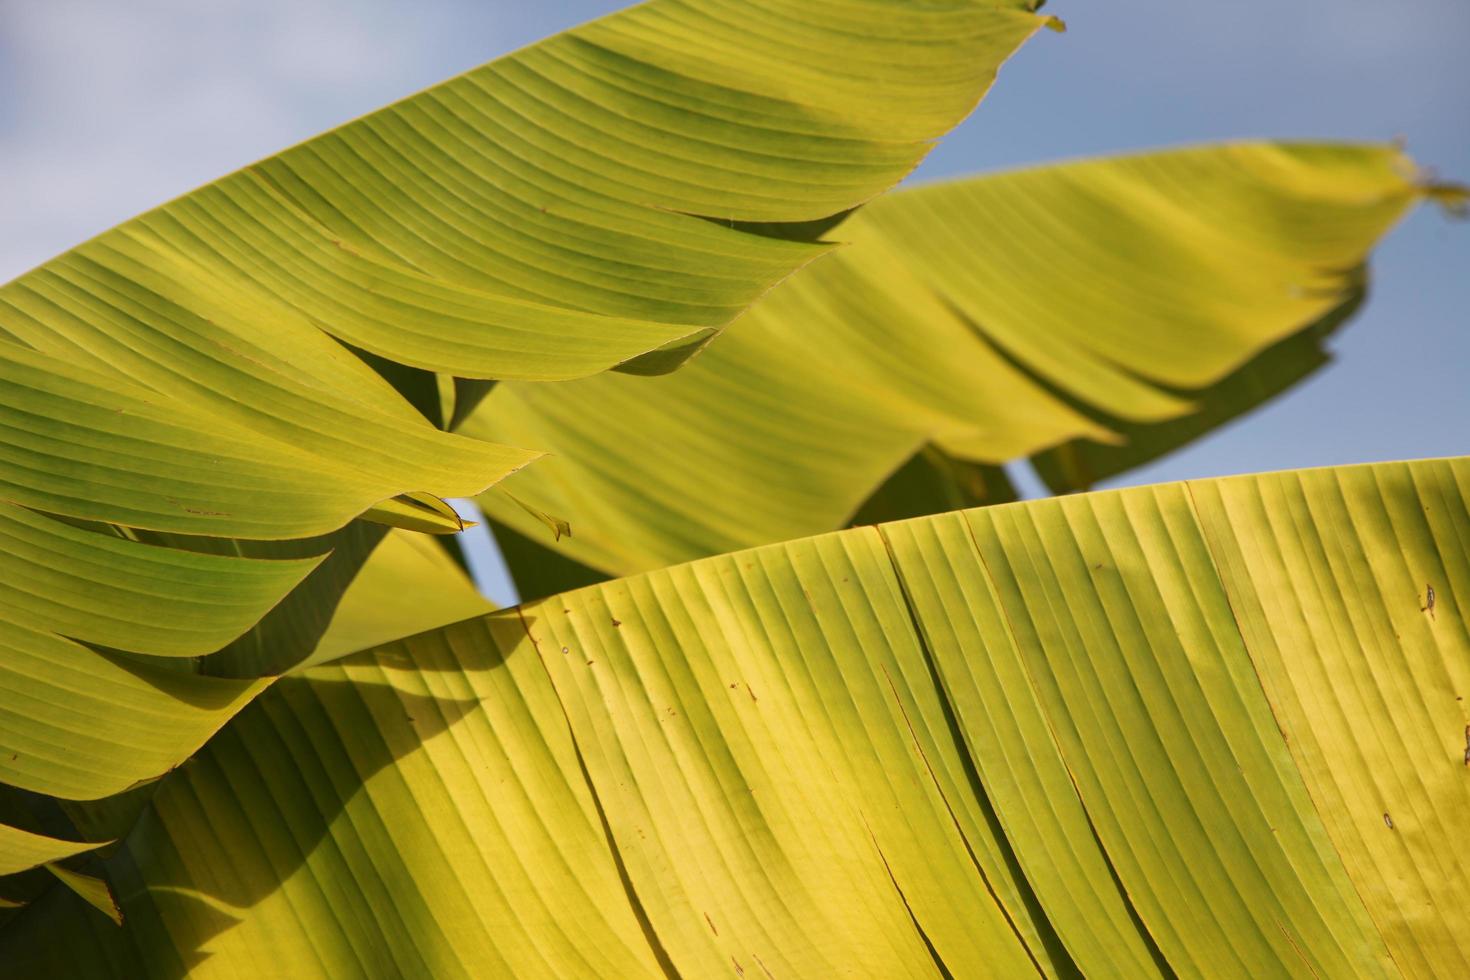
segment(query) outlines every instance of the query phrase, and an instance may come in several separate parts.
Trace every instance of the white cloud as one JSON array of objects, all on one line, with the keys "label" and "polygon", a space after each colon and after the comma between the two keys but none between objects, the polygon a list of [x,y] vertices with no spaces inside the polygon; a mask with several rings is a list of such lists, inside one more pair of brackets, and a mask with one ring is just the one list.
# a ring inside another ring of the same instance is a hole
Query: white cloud
[{"label": "white cloud", "polygon": [[51,0],[22,4],[0,0],[0,53],[6,60],[0,119],[0,282],[9,279],[52,255],[144,209],[497,53],[487,30],[461,64],[441,64],[467,21],[483,25],[484,13],[455,11],[453,2],[397,3],[386,0],[142,0]]}]

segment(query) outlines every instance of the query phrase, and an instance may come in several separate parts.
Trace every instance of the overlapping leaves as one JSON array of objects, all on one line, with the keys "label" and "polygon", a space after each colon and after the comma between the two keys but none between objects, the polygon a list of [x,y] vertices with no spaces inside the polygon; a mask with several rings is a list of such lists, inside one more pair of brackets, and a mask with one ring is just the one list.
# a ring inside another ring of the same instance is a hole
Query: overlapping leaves
[{"label": "overlapping leaves", "polygon": [[1462,602],[1470,587],[1470,461],[1459,459],[1238,477],[1000,506],[833,534],[700,561],[559,596],[403,641],[279,682],[165,784],[137,829],[107,863],[129,921],[119,932],[63,891],[53,891],[0,934],[0,954],[19,976],[327,975],[706,976],[1449,976],[1464,972],[1470,951],[1456,925],[1470,877],[1452,842],[1467,832],[1463,751],[1470,640]]},{"label": "overlapping leaves", "polygon": [[418,528],[458,526],[441,497],[475,495],[538,456],[540,447],[490,443],[442,431],[420,394],[441,387],[435,372],[475,379],[560,380],[614,369],[670,370],[776,282],[827,250],[802,238],[801,227],[855,207],[897,181],[984,93],[1001,61],[1046,21],[1018,5],[952,0],[917,5],[876,0],[655,0],[487,65],[251,166],[132,220],[0,287],[0,754],[0,783],[75,800],[107,796],[177,766],[273,676],[322,646],[332,612],[377,536],[354,519]]},{"label": "overlapping leaves", "polygon": [[[844,526],[895,470],[900,476],[862,516],[873,521],[1007,498],[1009,486],[994,464],[1037,454],[1056,489],[1076,489],[1163,452],[1257,404],[1323,363],[1321,336],[1362,299],[1367,253],[1376,240],[1426,192],[1411,161],[1391,146],[1245,143],[1083,161],[936,184],[890,194],[828,233],[849,244],[764,298],[733,332],[676,375],[639,382],[612,374],[554,387],[501,384],[464,428],[475,435],[546,446],[555,456],[507,481],[518,498],[567,518],[577,533],[553,550],[597,572],[616,575]],[[542,537],[525,514],[502,500],[486,499],[486,512],[520,534]],[[538,551],[516,567],[526,594],[542,594],[546,553]]]},{"label": "overlapping leaves", "polygon": [[[1366,248],[1424,190],[1398,152],[1364,147],[1241,146],[1081,164],[911,192],[840,228],[854,245],[756,307],[747,328],[671,380],[609,376],[668,372],[781,279],[832,248],[812,239],[905,173],[1043,19],[981,2],[657,0],[480,69],[219,181],[107,233],[0,289],[0,782],[0,962],[19,975],[640,975],[712,973],[934,975],[1463,973],[1468,958],[1445,913],[1466,900],[1465,871],[1433,848],[1466,802],[1440,757],[1464,648],[1466,470],[1462,461],[1225,481],[950,516],[744,553],[604,586],[427,634],[269,685],[267,675],[485,608],[440,550],[352,519],[426,529],[458,522],[438,497],[478,493],[551,447],[565,457],[522,485],[502,521],[568,515],[580,529],[570,555],[617,572],[840,524],[900,464],[867,513],[928,498],[1004,496],[992,463],[1057,447],[1042,468],[1069,488],[1174,444],[1311,368],[1317,332],[1359,298]],[[468,436],[448,433],[494,382],[495,387]],[[116,914],[108,882],[130,920],[120,933],[82,903]],[[1404,597],[1418,578],[1432,583],[1412,614]],[[155,798],[135,787],[169,769]]]}]

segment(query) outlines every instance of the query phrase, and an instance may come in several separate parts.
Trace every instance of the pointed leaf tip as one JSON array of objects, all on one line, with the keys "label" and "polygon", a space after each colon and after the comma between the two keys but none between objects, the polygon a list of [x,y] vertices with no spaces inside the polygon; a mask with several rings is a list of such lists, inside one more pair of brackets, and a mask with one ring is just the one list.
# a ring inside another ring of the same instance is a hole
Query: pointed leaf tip
[{"label": "pointed leaf tip", "polygon": [[541,510],[518,498],[502,488],[498,487],[492,491],[502,496],[517,507],[529,514],[550,529],[554,535],[554,540],[558,541],[564,536],[570,538],[572,534],[571,524],[565,519]]},{"label": "pointed leaf tip", "polygon": [[123,926],[123,916],[107,883],[102,879],[72,871],[55,863],[49,863],[44,866],[59,880],[89,904],[108,917],[116,926]]},{"label": "pointed leaf tip", "polygon": [[430,534],[454,534],[476,525],[472,522],[467,522],[445,501],[431,494],[415,492],[401,495],[377,504],[362,515],[362,519],[370,522]]},{"label": "pointed leaf tip", "polygon": [[1430,182],[1421,187],[1426,199],[1437,204],[1446,216],[1460,220],[1470,218],[1470,185],[1451,182]]}]

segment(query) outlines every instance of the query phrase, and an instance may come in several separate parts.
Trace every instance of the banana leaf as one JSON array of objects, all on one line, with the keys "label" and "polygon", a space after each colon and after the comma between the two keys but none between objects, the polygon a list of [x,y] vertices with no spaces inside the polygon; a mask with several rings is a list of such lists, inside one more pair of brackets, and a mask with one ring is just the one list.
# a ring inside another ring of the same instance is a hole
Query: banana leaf
[{"label": "banana leaf", "polygon": [[829,249],[802,237],[805,226],[847,212],[898,181],[984,94],[1002,60],[1049,19],[1014,5],[948,0],[915,4],[866,0],[653,0],[500,59],[252,165],[129,221],[0,287],[0,774],[0,782],[76,801],[113,794],[173,769],[273,678],[322,647],[335,609],[379,531],[362,522],[450,533],[460,525],[442,497],[475,495],[540,455],[540,448],[490,443],[444,431],[429,403],[443,373],[479,380],[555,381],[609,370],[671,370],[774,284]]},{"label": "banana leaf", "polygon": [[1470,943],[1458,921],[1470,892],[1467,870],[1466,691],[1470,684],[1470,459],[1449,459],[1233,477],[992,506],[771,545],[592,586],[399,641],[277,682],[162,785],[137,827],[105,862],[128,924],[119,931],[70,893],[53,888],[0,929],[0,959],[15,977],[66,976],[997,976],[1460,976],[1470,969]]},{"label": "banana leaf", "polygon": [[553,542],[521,510],[494,496],[479,501],[493,521],[544,548],[511,548],[512,571],[527,598],[575,584],[578,572],[548,577],[546,551],[594,572],[615,576],[842,527],[852,522],[953,509],[1008,495],[996,465],[1042,453],[1042,470],[1058,490],[1073,490],[1158,455],[1255,406],[1322,364],[1321,338],[1361,301],[1368,250],[1417,200],[1440,193],[1398,148],[1374,145],[1237,143],[1075,162],[937,183],[898,191],[865,208],[828,233],[845,246],[770,293],[732,330],[676,375],[638,381],[610,374],[554,386],[501,383],[460,429],[483,438],[545,447],[554,455],[504,482],[517,499],[567,519],[574,536]]}]

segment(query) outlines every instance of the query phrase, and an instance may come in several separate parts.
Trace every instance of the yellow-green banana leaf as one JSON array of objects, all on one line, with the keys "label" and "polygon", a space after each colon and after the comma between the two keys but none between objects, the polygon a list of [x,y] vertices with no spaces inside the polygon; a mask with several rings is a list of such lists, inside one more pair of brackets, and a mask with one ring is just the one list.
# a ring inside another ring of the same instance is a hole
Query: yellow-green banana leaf
[{"label": "yellow-green banana leaf", "polygon": [[[847,211],[895,183],[980,99],[1004,58],[1048,20],[1018,6],[968,0],[751,0],[653,0],[488,64],[248,167],[119,226],[0,287],[0,783],[77,800],[113,793],[175,767],[267,682],[315,649],[372,536],[354,518],[431,530],[458,526],[440,497],[476,494],[539,455],[538,448],[489,443],[437,429],[405,395],[429,371],[486,379],[556,380],[622,367],[667,370],[733,319],[749,302],[829,247],[801,240],[804,226]],[[304,594],[283,598],[309,571]]]},{"label": "yellow-green banana leaf", "polygon": [[[499,384],[461,430],[487,438],[547,448],[554,455],[505,481],[517,498],[569,521],[575,534],[555,543],[522,510],[495,496],[481,502],[497,522],[591,569],[615,575],[842,527],[889,477],[926,449],[941,470],[965,469],[951,507],[1006,497],[994,471],[989,491],[965,489],[978,468],[1066,446],[1099,477],[1148,458],[1249,407],[1322,362],[1318,333],[1360,298],[1369,248],[1430,188],[1399,149],[1367,145],[1239,143],[1084,161],[938,183],[888,194],[829,233],[846,245],[769,294],[740,323],[676,375],[640,381],[612,374],[554,386]],[[510,546],[524,596],[545,594],[543,553],[522,560]],[[889,501],[876,516],[900,516],[937,509],[913,499]],[[1087,485],[1047,466],[1059,490]],[[937,476],[910,487],[885,487],[891,497],[922,492]]]},{"label": "yellow-green banana leaf", "polygon": [[52,889],[0,929],[0,959],[14,976],[804,977],[1459,977],[1470,971],[1463,912],[1470,899],[1466,692],[1470,689],[1470,460],[1457,458],[1207,480],[989,507],[772,545],[590,587],[411,638],[279,681],[164,783],[136,828],[105,864],[128,923],[120,931],[64,890]]}]

